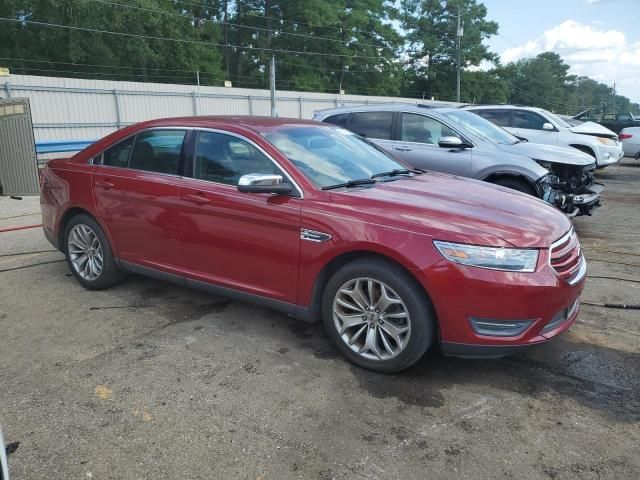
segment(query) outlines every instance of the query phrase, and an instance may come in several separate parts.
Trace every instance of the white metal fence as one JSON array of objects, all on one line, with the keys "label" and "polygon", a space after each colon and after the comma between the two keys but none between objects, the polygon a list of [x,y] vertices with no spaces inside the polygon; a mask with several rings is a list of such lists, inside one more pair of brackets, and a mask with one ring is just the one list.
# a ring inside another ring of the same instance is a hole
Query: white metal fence
[{"label": "white metal fence", "polygon": [[[0,97],[26,97],[30,99],[36,141],[69,140],[96,140],[121,127],[134,123],[155,118],[200,115],[261,115],[266,116],[270,114],[270,95],[268,90],[216,87],[199,87],[188,85],[127,82],[19,75],[12,75],[4,81],[0,80]],[[278,116],[310,119],[315,111],[350,104],[394,103],[431,103],[427,100],[405,98],[330,94],[288,91],[278,91],[276,95]]]}]

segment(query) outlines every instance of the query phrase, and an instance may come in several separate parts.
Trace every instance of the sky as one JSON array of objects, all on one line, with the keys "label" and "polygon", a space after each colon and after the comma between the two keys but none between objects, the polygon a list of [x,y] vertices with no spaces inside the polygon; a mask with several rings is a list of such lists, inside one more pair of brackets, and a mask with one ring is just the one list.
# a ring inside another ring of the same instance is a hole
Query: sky
[{"label": "sky", "polygon": [[500,54],[503,63],[537,55],[545,51],[557,52],[571,68],[569,73],[588,76],[611,86],[616,83],[617,92],[628,97],[633,101],[640,102],[640,0],[481,0],[488,9],[487,19],[498,21],[500,34],[485,41],[495,53]]}]

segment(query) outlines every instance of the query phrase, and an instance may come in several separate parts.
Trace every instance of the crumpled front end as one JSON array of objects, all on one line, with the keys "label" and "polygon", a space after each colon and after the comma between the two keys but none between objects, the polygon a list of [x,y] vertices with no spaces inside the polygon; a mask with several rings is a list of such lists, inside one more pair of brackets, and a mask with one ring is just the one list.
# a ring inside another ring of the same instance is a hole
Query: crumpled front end
[{"label": "crumpled front end", "polygon": [[549,174],[541,178],[537,183],[538,193],[542,199],[555,206],[571,217],[592,214],[594,210],[600,206],[601,193],[604,189],[604,185],[595,181],[595,163],[585,166],[572,165],[549,162],[537,162],[549,170]]}]

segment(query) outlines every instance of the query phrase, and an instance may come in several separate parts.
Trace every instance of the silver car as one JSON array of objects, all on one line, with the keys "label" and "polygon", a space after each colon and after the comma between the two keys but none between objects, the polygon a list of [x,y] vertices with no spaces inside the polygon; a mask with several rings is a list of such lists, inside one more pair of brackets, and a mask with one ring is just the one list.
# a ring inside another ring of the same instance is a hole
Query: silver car
[{"label": "silver car", "polygon": [[536,196],[556,206],[569,216],[588,215],[599,205],[603,186],[594,181],[595,160],[591,156],[570,148],[530,143],[521,140],[477,115],[463,109],[422,105],[399,104],[355,106],[318,111],[313,119],[341,126],[366,137],[416,168],[439,171],[486,181]]}]

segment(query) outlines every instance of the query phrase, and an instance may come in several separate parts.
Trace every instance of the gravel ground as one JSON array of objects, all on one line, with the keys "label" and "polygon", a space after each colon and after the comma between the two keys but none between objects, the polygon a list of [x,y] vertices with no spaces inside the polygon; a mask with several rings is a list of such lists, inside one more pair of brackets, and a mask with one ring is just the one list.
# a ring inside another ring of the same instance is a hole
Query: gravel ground
[{"label": "gravel ground", "polygon": [[[490,361],[448,359],[433,350],[411,370],[395,375],[380,375],[353,366],[339,357],[319,326],[298,323],[277,312],[135,276],[115,288],[98,292],[85,291],[70,275],[60,253],[53,252],[38,228],[0,234],[0,270],[27,267],[0,272],[0,420],[6,439],[18,449],[9,456],[12,479],[397,479],[417,478],[640,479],[640,312],[584,305],[575,327],[555,341],[516,356]],[[640,304],[640,163],[626,158],[622,163],[597,174],[605,185],[604,206],[593,215],[574,221],[591,267],[583,302]],[[39,223],[37,198],[19,200],[0,198],[0,227]]]}]

